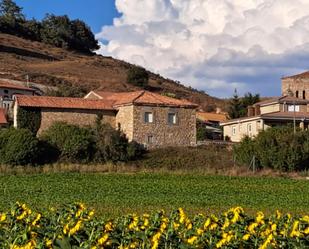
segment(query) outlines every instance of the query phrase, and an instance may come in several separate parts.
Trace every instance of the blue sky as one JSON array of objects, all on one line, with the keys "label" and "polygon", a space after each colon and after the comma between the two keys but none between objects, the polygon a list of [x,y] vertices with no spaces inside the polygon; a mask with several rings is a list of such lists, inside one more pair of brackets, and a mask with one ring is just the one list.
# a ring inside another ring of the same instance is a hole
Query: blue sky
[{"label": "blue sky", "polygon": [[119,16],[119,14],[116,9],[114,0],[16,0],[16,2],[19,6],[23,7],[23,11],[27,18],[31,18],[33,17],[40,20],[44,17],[46,13],[50,13],[58,15],[62,15],[67,14],[71,19],[76,19],[78,18],[86,22],[92,29],[94,33],[100,32],[102,26],[107,25],[111,25],[113,21],[113,18]]}]

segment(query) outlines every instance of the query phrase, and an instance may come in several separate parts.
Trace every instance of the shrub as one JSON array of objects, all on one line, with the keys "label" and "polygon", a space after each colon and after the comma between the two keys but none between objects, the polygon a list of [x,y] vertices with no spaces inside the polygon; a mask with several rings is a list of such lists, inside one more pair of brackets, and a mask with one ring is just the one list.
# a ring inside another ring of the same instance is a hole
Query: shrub
[{"label": "shrub", "polygon": [[219,170],[224,168],[233,167],[233,160],[232,153],[227,147],[218,145],[219,146],[209,146],[187,147],[179,147],[161,148],[152,150],[145,154],[143,158],[135,163],[139,166],[150,168],[161,168],[171,170],[187,170],[212,169]]},{"label": "shrub", "polygon": [[17,117],[18,128],[22,128],[30,130],[34,135],[36,135],[40,127],[41,123],[41,110],[38,108],[29,108],[25,109],[23,108],[19,108],[18,112]]},{"label": "shrub", "polygon": [[38,162],[40,150],[39,143],[38,139],[27,129],[17,129],[12,128],[6,129],[0,131],[0,164],[17,165],[22,165],[35,164]]},{"label": "shrub", "polygon": [[292,127],[274,127],[266,130],[260,133],[256,138],[252,139],[245,137],[240,144],[234,147],[234,154],[238,163],[249,165],[254,155],[258,165],[263,168],[270,168],[283,171],[288,171],[308,169],[309,155],[309,131],[298,131],[294,134]]},{"label": "shrub", "polygon": [[116,162],[120,161],[124,162],[135,159],[141,156],[144,152],[141,147],[138,143],[134,142],[129,143],[127,138],[124,133],[119,130],[115,130],[108,124],[102,124],[99,122],[97,122],[97,126],[95,130],[96,143],[97,151],[95,157],[95,161],[100,162],[105,162],[109,161]]},{"label": "shrub", "polygon": [[56,122],[47,130],[42,134],[42,139],[52,145],[59,150],[60,154],[60,160],[66,162],[70,162],[74,163],[79,162],[87,162],[91,161],[95,151],[95,145],[93,135],[89,128],[85,128],[79,127],[75,125],[71,125],[61,122]]},{"label": "shrub", "polygon": [[149,79],[149,75],[147,71],[144,68],[136,66],[133,66],[128,70],[127,75],[127,83],[128,83],[141,87],[146,87],[148,84]]}]

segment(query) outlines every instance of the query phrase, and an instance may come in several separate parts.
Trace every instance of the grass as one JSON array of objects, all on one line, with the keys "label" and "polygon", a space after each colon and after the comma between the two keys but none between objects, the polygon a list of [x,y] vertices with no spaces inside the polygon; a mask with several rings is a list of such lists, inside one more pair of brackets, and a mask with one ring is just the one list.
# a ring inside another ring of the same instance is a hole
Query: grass
[{"label": "grass", "polygon": [[203,176],[183,174],[162,173],[148,174],[150,173],[119,174],[115,173],[103,174],[60,173],[58,174],[14,175],[6,175],[0,176],[0,211],[7,208],[16,201],[24,202],[39,210],[80,201],[85,203],[97,210],[98,215],[105,216],[118,216],[125,213],[150,211],[164,209],[168,211],[182,206],[190,213],[214,211],[218,213],[231,207],[241,205],[250,213],[261,210],[267,213],[279,209],[285,212],[300,213],[308,212],[309,202],[309,189],[307,180],[298,180],[279,178],[237,177],[219,176]]}]

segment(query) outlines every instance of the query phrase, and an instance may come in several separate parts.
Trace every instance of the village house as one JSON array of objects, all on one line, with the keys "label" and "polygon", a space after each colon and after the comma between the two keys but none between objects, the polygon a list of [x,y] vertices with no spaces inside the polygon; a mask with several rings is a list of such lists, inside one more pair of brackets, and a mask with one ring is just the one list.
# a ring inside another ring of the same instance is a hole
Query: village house
[{"label": "village house", "polygon": [[205,128],[207,133],[207,139],[217,140],[221,140],[223,137],[223,132],[220,126],[220,122],[224,122],[227,121],[227,114],[223,113],[214,113],[198,111],[197,114],[197,126]]},{"label": "village house", "polygon": [[234,142],[240,142],[243,137],[246,136],[252,137],[257,136],[259,132],[271,127],[291,124],[302,129],[308,129],[309,119],[309,100],[307,96],[309,93],[309,72],[282,78],[282,96],[268,99],[269,100],[262,101],[248,107],[247,117],[229,120],[220,124],[223,128],[224,136]]},{"label": "village house", "polygon": [[47,129],[56,121],[63,121],[68,123],[86,126],[93,125],[100,115],[103,123],[109,123],[111,126],[124,132],[130,141],[133,140],[150,148],[173,146],[190,146],[196,144],[196,105],[185,100],[180,100],[145,91],[114,93],[97,91],[93,91],[83,98],[69,98],[38,96],[23,96],[19,95],[15,97],[14,110],[14,126],[18,128],[18,113],[20,108],[41,111],[41,124],[38,134]]},{"label": "village house", "polygon": [[18,95],[35,95],[35,90],[31,88],[25,86],[14,84],[11,83],[6,80],[0,80],[0,108],[4,108],[7,112],[12,106],[13,102],[13,96]]}]

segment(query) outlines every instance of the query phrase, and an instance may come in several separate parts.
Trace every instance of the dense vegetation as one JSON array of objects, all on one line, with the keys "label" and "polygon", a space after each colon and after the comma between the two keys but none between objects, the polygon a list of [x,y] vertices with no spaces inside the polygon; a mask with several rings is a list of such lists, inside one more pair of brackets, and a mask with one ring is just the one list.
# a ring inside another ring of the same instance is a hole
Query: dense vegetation
[{"label": "dense vegetation", "polygon": [[83,202],[97,209],[98,215],[108,217],[121,215],[125,212],[135,212],[140,213],[164,209],[168,211],[182,206],[191,213],[214,211],[218,213],[227,209],[232,206],[242,206],[251,213],[261,210],[270,213],[278,209],[285,212],[304,213],[308,211],[309,201],[309,189],[307,180],[296,180],[281,178],[274,178],[214,176],[193,175],[172,173],[146,173],[126,174],[122,173],[100,174],[60,173],[50,174],[16,175],[0,175],[0,192],[0,209],[6,209],[18,200],[24,202],[41,211],[47,210],[51,206],[56,207],[77,201]]},{"label": "dense vegetation", "polygon": [[294,135],[293,127],[288,127],[285,126],[281,127],[276,127],[260,132],[256,138],[245,137],[240,144],[235,146],[234,151],[237,162],[241,164],[249,165],[254,163],[257,167],[264,168],[269,168],[284,171],[305,170],[309,169],[309,131],[304,131],[298,130]]},{"label": "dense vegetation", "polygon": [[131,66],[128,71],[127,74],[127,83],[132,84],[136,86],[142,87],[146,87],[148,84],[149,79],[149,75],[147,71],[143,68],[139,66]]},{"label": "dense vegetation", "polygon": [[237,92],[235,88],[235,91],[232,99],[230,100],[228,110],[229,117],[232,119],[236,118],[245,117],[247,114],[247,110],[248,106],[250,106],[260,101],[260,97],[259,94],[252,95],[254,94],[250,93],[246,93],[242,98],[239,97]]},{"label": "dense vegetation", "polygon": [[223,146],[212,146],[208,146],[190,147],[177,147],[163,148],[150,151],[144,155],[142,159],[135,162],[134,163],[149,169],[164,169],[176,171],[178,170],[183,171],[212,171],[214,170],[219,172],[224,169],[230,169],[233,165],[233,158],[232,153],[227,147]]},{"label": "dense vegetation", "polygon": [[183,209],[179,208],[168,214],[163,211],[140,215],[133,214],[109,220],[95,219],[95,210],[88,209],[82,202],[56,210],[54,209],[47,213],[42,214],[32,210],[26,205],[17,202],[10,210],[0,213],[0,248],[24,249],[45,248],[66,249],[73,248],[90,249],[109,248],[138,248],[149,249],[172,248],[178,249],[209,248],[257,248],[261,249],[272,248],[309,248],[309,215],[293,216],[278,211],[269,217],[262,212],[258,212],[255,216],[248,215],[241,206],[234,207],[219,215],[212,214],[202,215],[196,215],[191,219]]},{"label": "dense vegetation", "polygon": [[68,49],[71,49],[83,52],[89,52],[99,48],[98,42],[96,39],[89,26],[80,20],[70,20],[68,16],[56,16],[52,14],[47,14],[45,18],[40,22],[34,19],[30,20],[26,19],[22,12],[22,8],[17,5],[13,0],[0,0],[0,32],[16,35],[31,40],[43,42],[51,45]]},{"label": "dense vegetation", "polygon": [[125,135],[119,131],[114,129],[107,125],[102,126],[98,129],[97,127],[82,127],[61,123],[55,123],[38,138],[34,135],[37,134],[28,129],[17,129],[13,128],[0,130],[0,164],[13,165],[33,165],[57,162],[76,163],[103,163],[111,161],[114,162],[126,162],[130,160],[134,160],[139,157],[144,153],[144,149],[138,144],[134,142],[129,142]]}]

